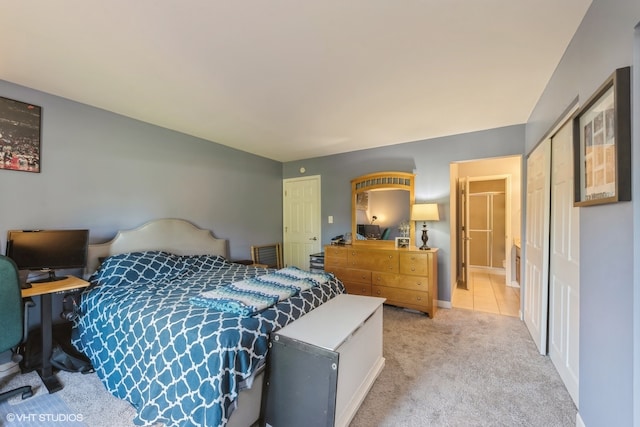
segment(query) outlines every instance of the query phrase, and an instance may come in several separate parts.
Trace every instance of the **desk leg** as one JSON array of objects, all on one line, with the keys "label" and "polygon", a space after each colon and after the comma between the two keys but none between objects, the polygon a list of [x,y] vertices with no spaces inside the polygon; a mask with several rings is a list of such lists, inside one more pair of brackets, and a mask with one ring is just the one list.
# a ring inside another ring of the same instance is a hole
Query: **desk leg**
[{"label": "desk leg", "polygon": [[37,371],[50,394],[58,391],[62,389],[62,385],[54,373],[50,362],[50,358],[52,354],[52,298],[50,293],[41,294],[41,301],[42,355],[42,367]]}]

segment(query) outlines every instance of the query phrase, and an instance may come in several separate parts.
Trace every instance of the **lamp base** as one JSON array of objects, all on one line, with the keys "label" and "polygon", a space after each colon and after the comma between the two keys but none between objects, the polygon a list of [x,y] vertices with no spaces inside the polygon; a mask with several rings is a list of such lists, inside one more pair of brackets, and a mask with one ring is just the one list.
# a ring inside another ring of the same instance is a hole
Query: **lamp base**
[{"label": "lamp base", "polygon": [[421,240],[422,238],[423,245],[418,249],[423,250],[427,250],[432,249],[427,245],[428,237],[426,225],[426,221],[423,225],[422,236]]}]

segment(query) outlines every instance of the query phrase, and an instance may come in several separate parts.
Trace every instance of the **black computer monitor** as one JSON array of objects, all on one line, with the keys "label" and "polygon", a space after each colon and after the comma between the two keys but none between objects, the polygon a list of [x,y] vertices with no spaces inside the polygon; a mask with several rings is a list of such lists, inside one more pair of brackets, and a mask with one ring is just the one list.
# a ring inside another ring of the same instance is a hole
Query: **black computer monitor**
[{"label": "black computer monitor", "polygon": [[358,234],[359,234],[369,239],[378,239],[381,237],[381,233],[379,225],[369,224],[358,224],[357,230]]},{"label": "black computer monitor", "polygon": [[87,251],[89,230],[12,230],[8,232],[7,239],[6,255],[14,261],[20,270],[44,271],[49,273],[49,278],[44,281],[52,281],[64,279],[55,275],[56,270],[76,268],[85,268],[87,261]]}]

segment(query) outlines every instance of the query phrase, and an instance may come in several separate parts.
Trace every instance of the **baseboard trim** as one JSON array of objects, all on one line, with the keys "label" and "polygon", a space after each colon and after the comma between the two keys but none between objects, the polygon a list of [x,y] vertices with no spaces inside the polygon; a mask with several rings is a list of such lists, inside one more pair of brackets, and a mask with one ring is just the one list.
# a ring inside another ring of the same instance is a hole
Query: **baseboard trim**
[{"label": "baseboard trim", "polygon": [[449,301],[445,301],[437,300],[437,306],[440,308],[444,308],[451,309],[452,307],[452,303]]},{"label": "baseboard trim", "polygon": [[19,372],[20,372],[20,369],[19,364],[12,361],[8,361],[8,362],[1,364],[0,365],[0,378],[3,378]]}]

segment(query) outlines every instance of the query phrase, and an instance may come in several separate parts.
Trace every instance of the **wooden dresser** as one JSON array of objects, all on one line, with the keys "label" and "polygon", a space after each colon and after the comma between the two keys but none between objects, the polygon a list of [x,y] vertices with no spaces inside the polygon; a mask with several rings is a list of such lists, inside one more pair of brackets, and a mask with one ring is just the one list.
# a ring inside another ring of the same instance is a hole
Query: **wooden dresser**
[{"label": "wooden dresser", "polygon": [[338,246],[332,245],[325,246],[325,271],[334,273],[344,284],[348,293],[353,294],[386,298],[386,303],[425,312],[433,319],[437,308],[438,293],[437,288],[437,253],[438,249],[420,250],[416,247],[404,248],[398,248],[381,242],[379,246],[375,244]]}]

